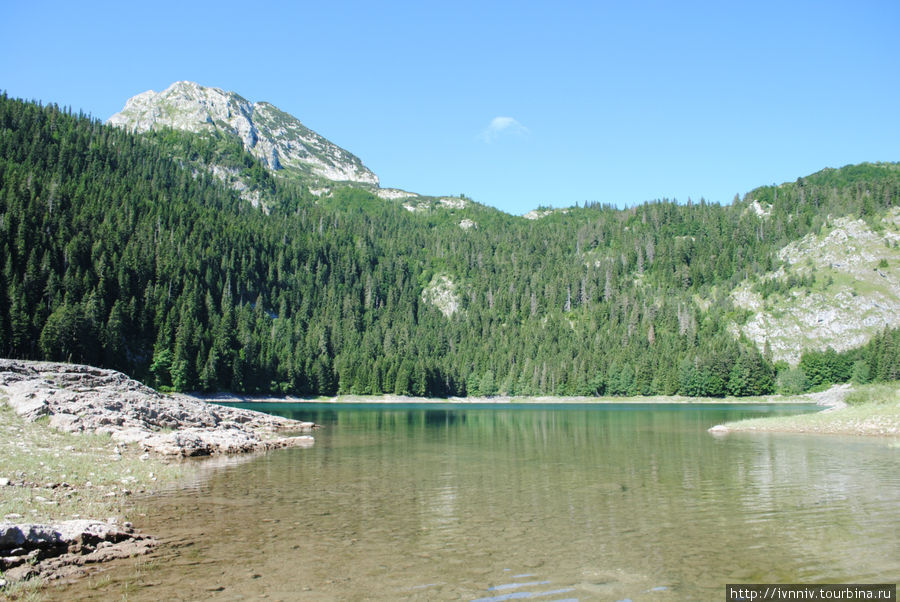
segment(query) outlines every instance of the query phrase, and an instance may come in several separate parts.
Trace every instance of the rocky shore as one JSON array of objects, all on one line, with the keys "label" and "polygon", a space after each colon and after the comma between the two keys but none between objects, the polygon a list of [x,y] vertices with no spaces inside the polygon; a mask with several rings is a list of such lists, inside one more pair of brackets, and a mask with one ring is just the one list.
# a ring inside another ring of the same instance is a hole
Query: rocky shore
[{"label": "rocky shore", "polygon": [[279,437],[280,432],[310,432],[315,425],[247,410],[212,405],[188,396],[162,394],[118,372],[82,365],[0,359],[0,390],[4,390],[9,404],[17,414],[32,422],[48,416],[50,426],[68,432],[87,432],[111,435],[114,440],[123,444],[139,446],[149,453],[185,457],[244,452],[312,445],[313,439],[307,435]]},{"label": "rocky shore", "polygon": [[0,523],[0,569],[4,577],[0,580],[0,587],[34,577],[50,580],[80,577],[87,573],[90,565],[118,558],[123,558],[146,553],[156,545],[156,541],[151,537],[136,532],[128,522],[121,526],[109,522],[89,520],[71,520],[49,525]]},{"label": "rocky shore", "polygon": [[99,562],[148,552],[157,542],[118,516],[96,521],[83,516],[109,516],[126,507],[125,499],[134,492],[150,490],[162,485],[179,458],[233,454],[312,445],[315,425],[252,411],[215,405],[187,396],[162,394],[118,372],[82,365],[0,359],[0,522],[0,595],[15,598],[14,588],[25,579],[36,578],[47,581],[80,577]]}]

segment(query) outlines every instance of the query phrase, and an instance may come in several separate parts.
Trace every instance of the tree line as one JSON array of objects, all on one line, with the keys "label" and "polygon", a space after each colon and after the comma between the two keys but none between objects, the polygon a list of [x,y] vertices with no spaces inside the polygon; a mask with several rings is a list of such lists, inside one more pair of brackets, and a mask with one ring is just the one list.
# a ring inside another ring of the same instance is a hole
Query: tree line
[{"label": "tree line", "polygon": [[[278,178],[229,139],[168,131],[137,136],[59,108],[1,97],[0,104],[0,353],[8,357],[81,362],[118,369],[155,386],[171,389],[309,395],[396,393],[406,395],[756,395],[775,391],[780,375],[766,354],[728,332],[728,323],[741,318],[727,294],[740,280],[775,268],[778,247],[817,228],[821,211],[872,216],[900,200],[900,179],[892,166],[867,167],[756,190],[729,206],[661,200],[622,210],[590,203],[531,222],[471,202],[465,208],[412,212],[359,188],[336,187],[330,196],[315,197],[301,181]],[[214,163],[248,174],[266,201],[266,210],[254,208],[209,172]],[[436,273],[446,275],[455,285],[461,308],[448,318],[421,295]],[[773,206],[765,221],[746,208],[756,198]],[[463,217],[478,223],[478,228],[459,228]],[[880,364],[870,369],[870,378],[882,378]]]}]

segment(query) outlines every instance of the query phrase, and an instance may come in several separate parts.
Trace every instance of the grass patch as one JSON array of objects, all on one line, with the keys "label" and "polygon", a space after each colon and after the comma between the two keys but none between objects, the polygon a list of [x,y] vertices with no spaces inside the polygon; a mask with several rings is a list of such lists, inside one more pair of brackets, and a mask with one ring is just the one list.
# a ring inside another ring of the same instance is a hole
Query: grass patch
[{"label": "grass patch", "polygon": [[730,431],[745,432],[783,432],[900,437],[900,382],[857,386],[845,396],[846,408],[801,415],[748,419],[725,424]]},{"label": "grass patch", "polygon": [[[34,578],[7,584],[0,592],[3,600],[13,600],[27,602],[38,602],[44,600],[43,588],[46,584],[43,579]],[[2,578],[2,573],[0,573],[0,578]]]},{"label": "grass patch", "polygon": [[900,401],[900,388],[897,383],[876,383],[878,384],[861,385],[856,387],[846,396],[844,400],[848,405],[855,406],[859,406],[867,404],[875,405],[888,406],[891,404],[897,405]]},{"label": "grass patch", "polygon": [[185,476],[185,466],[156,457],[142,458],[142,451],[126,449],[105,435],[67,433],[51,428],[46,419],[29,422],[18,416],[7,403],[5,397],[0,397],[0,479],[8,479],[10,483],[0,489],[0,521],[9,515],[14,522],[51,522],[76,518],[106,519],[113,516],[126,520],[136,509],[130,498],[131,494],[152,491]]}]

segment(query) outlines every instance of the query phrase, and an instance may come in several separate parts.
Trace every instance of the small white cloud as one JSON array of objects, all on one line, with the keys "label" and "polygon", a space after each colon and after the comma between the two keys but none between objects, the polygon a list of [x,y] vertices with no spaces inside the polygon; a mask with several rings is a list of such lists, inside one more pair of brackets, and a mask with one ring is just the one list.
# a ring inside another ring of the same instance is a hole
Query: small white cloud
[{"label": "small white cloud", "polygon": [[499,116],[492,119],[488,126],[479,134],[479,138],[486,143],[490,143],[505,135],[511,135],[522,136],[528,134],[529,130],[514,118],[510,117]]}]

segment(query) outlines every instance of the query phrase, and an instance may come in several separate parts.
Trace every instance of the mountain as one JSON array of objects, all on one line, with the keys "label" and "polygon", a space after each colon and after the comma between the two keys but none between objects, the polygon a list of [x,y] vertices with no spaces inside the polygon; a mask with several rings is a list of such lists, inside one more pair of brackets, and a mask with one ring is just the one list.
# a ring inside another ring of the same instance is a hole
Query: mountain
[{"label": "mountain", "polygon": [[296,118],[265,102],[251,103],[236,93],[181,80],[161,92],[147,91],[128,100],[123,110],[109,118],[107,123],[137,133],[168,128],[195,133],[219,133],[239,138],[244,148],[270,169],[309,178],[318,178],[335,182],[350,182],[378,187],[378,177],[364,165],[360,159],[306,127]]},{"label": "mountain", "polygon": [[[81,362],[120,370],[157,387],[242,393],[460,395],[752,395],[841,381],[900,378],[900,330],[896,330],[900,189],[900,166],[894,163],[864,164],[822,171],[782,185],[761,187],[728,205],[655,201],[624,209],[595,203],[518,218],[460,197],[424,197],[291,174],[261,162],[242,138],[219,124],[199,133],[167,128],[137,134],[58,109],[0,97],[0,357]],[[852,337],[854,349],[826,350]],[[796,328],[782,319],[803,311]],[[750,295],[759,295],[759,307],[744,305]],[[841,327],[860,324],[860,338]]]}]

